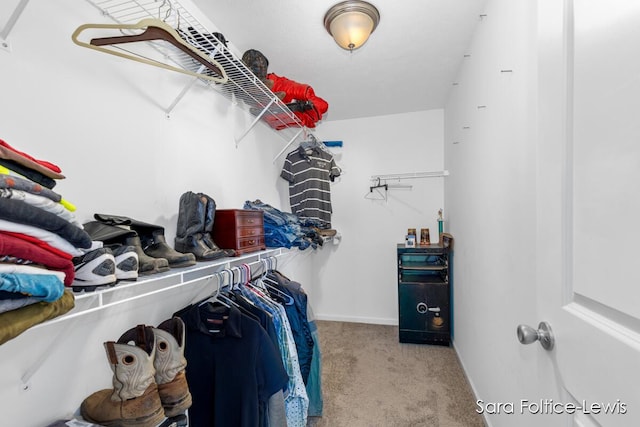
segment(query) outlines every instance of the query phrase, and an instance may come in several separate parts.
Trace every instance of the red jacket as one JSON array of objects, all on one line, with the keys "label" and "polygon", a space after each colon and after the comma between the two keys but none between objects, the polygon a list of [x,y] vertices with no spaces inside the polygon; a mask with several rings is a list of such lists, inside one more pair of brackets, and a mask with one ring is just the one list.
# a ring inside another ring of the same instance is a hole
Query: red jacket
[{"label": "red jacket", "polygon": [[281,102],[288,103],[295,101],[310,101],[312,105],[311,109],[303,111],[295,111],[294,113],[302,122],[307,127],[314,128],[316,123],[322,119],[323,114],[327,112],[328,108],[328,103],[323,99],[315,95],[313,88],[306,84],[299,83],[284,77],[279,76],[273,73],[269,73],[266,77],[274,83],[272,90],[274,92],[284,92],[285,96]]}]

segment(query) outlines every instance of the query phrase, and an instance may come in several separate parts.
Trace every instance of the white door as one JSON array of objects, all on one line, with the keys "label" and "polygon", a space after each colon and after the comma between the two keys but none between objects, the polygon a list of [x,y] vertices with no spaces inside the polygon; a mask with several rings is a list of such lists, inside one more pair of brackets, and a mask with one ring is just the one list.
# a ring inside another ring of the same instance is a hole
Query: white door
[{"label": "white door", "polygon": [[548,321],[555,336],[555,348],[545,354],[553,360],[554,374],[564,402],[552,402],[544,410],[563,412],[573,426],[640,426],[640,0],[539,0],[539,81],[538,224],[538,279],[540,320]]}]

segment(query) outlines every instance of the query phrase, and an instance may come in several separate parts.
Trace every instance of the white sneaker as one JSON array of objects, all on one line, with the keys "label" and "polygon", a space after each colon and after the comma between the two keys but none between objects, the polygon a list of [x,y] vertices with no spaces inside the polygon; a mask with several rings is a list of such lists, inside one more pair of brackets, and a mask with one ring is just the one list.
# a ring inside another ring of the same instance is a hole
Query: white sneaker
[{"label": "white sneaker", "polygon": [[106,248],[99,248],[91,251],[82,256],[73,258],[73,262],[75,267],[75,277],[71,287],[74,292],[88,291],[95,291],[97,287],[110,286],[114,286],[117,280],[115,273],[116,265],[114,256],[110,249]]},{"label": "white sneaker", "polygon": [[136,281],[138,277],[138,270],[139,260],[137,252],[133,246],[123,245],[116,248],[112,249],[113,255],[115,259],[115,273],[117,281]]}]

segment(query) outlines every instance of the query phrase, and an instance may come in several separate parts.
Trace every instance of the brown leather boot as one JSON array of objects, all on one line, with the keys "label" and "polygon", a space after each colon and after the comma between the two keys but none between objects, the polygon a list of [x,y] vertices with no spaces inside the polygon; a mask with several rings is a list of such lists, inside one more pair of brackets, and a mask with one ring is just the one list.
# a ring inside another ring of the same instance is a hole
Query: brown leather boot
[{"label": "brown leather boot", "polygon": [[167,417],[173,417],[185,412],[192,405],[192,397],[189,390],[185,374],[185,369],[187,362],[184,356],[185,334],[185,325],[181,318],[175,317],[161,323],[158,327],[153,329],[156,340],[156,349],[154,363],[156,372],[155,377],[161,402]]},{"label": "brown leather boot", "polygon": [[141,325],[125,333],[117,342],[110,341],[103,344],[113,373],[113,389],[106,389],[95,392],[83,401],[80,408],[80,412],[86,421],[105,426],[140,427],[155,427],[164,421],[165,417],[158,392],[158,388],[155,379],[154,359],[155,355],[155,336],[151,328]]}]

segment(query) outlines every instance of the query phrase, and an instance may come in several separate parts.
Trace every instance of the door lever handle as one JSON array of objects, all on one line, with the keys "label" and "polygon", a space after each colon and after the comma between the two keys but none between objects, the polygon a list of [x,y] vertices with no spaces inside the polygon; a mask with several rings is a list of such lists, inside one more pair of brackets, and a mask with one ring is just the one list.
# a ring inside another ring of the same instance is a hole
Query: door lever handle
[{"label": "door lever handle", "polygon": [[519,325],[517,328],[517,335],[518,339],[521,344],[530,344],[536,341],[539,341],[542,347],[546,350],[550,350],[554,347],[555,339],[550,326],[547,322],[544,321],[539,323],[537,330],[527,325]]}]

